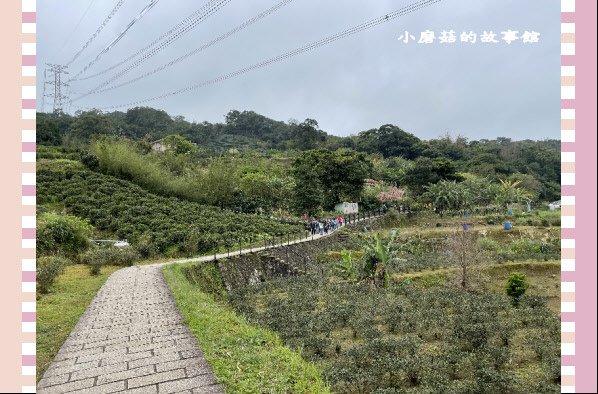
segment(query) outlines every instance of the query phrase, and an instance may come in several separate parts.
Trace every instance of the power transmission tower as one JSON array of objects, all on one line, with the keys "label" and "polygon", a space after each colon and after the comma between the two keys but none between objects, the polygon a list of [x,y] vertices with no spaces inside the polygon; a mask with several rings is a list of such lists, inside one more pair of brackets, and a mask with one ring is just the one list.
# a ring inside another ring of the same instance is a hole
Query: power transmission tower
[{"label": "power transmission tower", "polygon": [[41,112],[44,113],[45,113],[45,101],[46,93],[47,77],[46,72],[47,74],[47,69],[44,69],[44,75],[43,73],[44,80],[43,84],[42,103]]},{"label": "power transmission tower", "polygon": [[[62,82],[62,74],[68,74],[67,70],[68,66],[46,63],[48,67],[48,71],[52,72],[54,75],[53,81],[51,80],[45,82],[45,84],[50,85],[54,85],[53,93],[45,94],[44,97],[53,97],[53,113],[57,114],[63,111],[63,102],[68,101],[68,96],[62,93],[63,91],[62,89],[67,87],[70,85],[66,82]],[[45,92],[45,85],[44,90]]]}]

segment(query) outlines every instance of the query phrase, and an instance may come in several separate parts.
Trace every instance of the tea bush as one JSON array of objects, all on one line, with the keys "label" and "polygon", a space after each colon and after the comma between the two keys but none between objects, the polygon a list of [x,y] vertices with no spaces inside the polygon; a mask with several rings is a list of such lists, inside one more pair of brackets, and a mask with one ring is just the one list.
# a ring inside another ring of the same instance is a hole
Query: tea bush
[{"label": "tea bush", "polygon": [[[304,357],[319,363],[334,392],[348,393],[437,392],[510,392],[514,393],[537,392],[538,386],[553,392],[558,390],[559,371],[551,365],[558,365],[560,346],[559,316],[548,310],[540,300],[524,296],[518,309],[511,308],[508,297],[498,294],[469,292],[447,287],[420,288],[407,285],[387,289],[335,280],[318,275],[307,275],[290,279],[280,279],[230,291],[228,300],[238,312],[243,314],[251,321],[277,331],[287,345],[301,348]],[[517,371],[522,368],[527,371],[524,378]]]},{"label": "tea bush", "polygon": [[256,239],[260,236],[296,233],[303,230],[302,225],[288,224],[255,215],[240,214],[171,197],[163,197],[152,194],[129,182],[109,176],[90,171],[80,163],[67,160],[53,160],[39,162],[37,176],[38,190],[38,204],[63,204],[72,214],[88,219],[99,231],[110,234],[122,239],[127,239],[144,254],[163,253],[170,248],[178,254],[206,253],[223,244],[225,240],[244,240],[245,245],[250,238]]}]

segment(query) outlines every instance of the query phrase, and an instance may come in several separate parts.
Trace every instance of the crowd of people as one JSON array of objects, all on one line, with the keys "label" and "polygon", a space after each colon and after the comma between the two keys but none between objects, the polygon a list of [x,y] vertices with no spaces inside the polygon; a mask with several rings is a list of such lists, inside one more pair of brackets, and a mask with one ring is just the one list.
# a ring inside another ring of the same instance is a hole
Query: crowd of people
[{"label": "crowd of people", "polygon": [[331,219],[317,220],[316,218],[312,218],[310,222],[310,226],[311,234],[314,235],[318,234],[323,235],[327,234],[334,231],[344,225],[344,220],[342,216],[335,219]]}]

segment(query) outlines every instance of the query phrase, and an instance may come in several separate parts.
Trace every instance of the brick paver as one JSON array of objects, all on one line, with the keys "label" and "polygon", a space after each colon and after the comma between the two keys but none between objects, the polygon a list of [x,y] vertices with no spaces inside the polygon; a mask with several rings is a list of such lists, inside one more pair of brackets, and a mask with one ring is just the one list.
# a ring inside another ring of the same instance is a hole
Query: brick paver
[{"label": "brick paver", "polygon": [[112,274],[100,290],[63,345],[52,363],[38,384],[37,392],[41,394],[60,393],[168,393],[189,391],[195,393],[224,393],[222,387],[216,384],[216,378],[198,346],[196,340],[185,325],[162,275],[159,265],[124,268]]}]

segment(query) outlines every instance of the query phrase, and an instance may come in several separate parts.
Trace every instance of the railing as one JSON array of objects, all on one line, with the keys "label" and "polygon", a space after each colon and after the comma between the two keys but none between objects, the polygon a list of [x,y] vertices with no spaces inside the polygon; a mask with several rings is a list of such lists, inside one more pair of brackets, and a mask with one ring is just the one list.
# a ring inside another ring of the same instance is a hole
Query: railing
[{"label": "railing", "polygon": [[249,253],[292,245],[293,244],[315,240],[333,234],[341,228],[366,220],[373,219],[382,216],[387,210],[380,208],[378,210],[341,215],[343,219],[342,225],[322,235],[312,234],[310,230],[306,230],[286,233],[279,233],[274,236],[270,235],[259,237],[250,236],[241,238],[224,240],[217,242],[213,249],[214,260],[218,260],[218,255],[222,258]]}]

